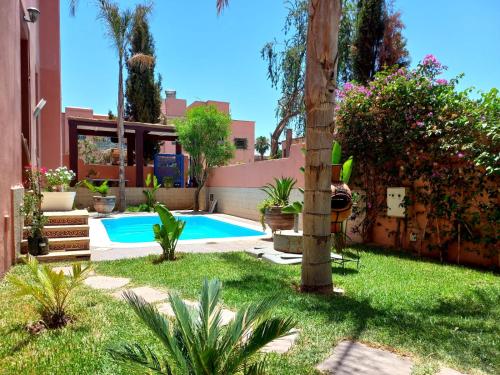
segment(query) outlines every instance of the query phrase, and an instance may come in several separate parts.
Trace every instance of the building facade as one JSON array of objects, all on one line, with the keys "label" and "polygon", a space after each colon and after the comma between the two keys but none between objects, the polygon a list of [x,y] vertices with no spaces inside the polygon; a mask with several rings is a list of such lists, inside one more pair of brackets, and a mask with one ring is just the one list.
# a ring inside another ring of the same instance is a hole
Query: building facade
[{"label": "building facade", "polygon": [[[0,275],[2,275],[14,261],[18,250],[21,228],[19,210],[19,205],[22,201],[23,166],[29,164],[56,167],[62,163],[60,115],[61,108],[59,0],[9,0],[0,2],[0,101],[0,159],[2,174],[0,181],[0,213],[2,222],[0,226]],[[41,103],[42,98],[47,103],[42,107]],[[35,20],[36,10],[40,12]],[[30,13],[29,8],[37,8]]]}]

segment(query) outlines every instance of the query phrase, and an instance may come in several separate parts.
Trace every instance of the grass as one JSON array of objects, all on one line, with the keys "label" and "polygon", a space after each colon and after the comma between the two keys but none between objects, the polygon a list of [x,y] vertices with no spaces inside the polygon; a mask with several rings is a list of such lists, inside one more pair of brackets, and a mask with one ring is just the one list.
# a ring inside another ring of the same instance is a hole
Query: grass
[{"label": "grass", "polygon": [[[427,369],[426,363],[439,363],[467,372],[478,370],[488,373],[500,373],[500,284],[495,274],[465,268],[420,261],[375,250],[362,252],[362,266],[359,271],[351,270],[342,276],[339,268],[334,267],[334,282],[345,290],[345,297],[308,295],[296,292],[295,286],[300,283],[300,266],[277,266],[258,261],[241,253],[209,254],[184,254],[178,261],[153,264],[151,259],[136,259],[97,263],[98,274],[130,277],[134,284],[166,288],[177,291],[185,298],[195,299],[204,277],[221,279],[223,283],[223,298],[226,306],[235,309],[247,303],[278,292],[281,300],[275,313],[282,316],[291,315],[297,319],[301,333],[299,342],[288,355],[268,355],[268,369],[270,374],[309,374],[314,372],[314,366],[325,358],[336,343],[345,338],[352,338],[414,357],[421,373],[432,373],[437,366]],[[37,336],[30,336],[24,329],[25,324],[36,317],[26,299],[12,299],[9,285],[0,285],[0,367],[6,373],[87,373],[110,374],[129,373],[111,361],[104,349],[122,341],[140,341],[156,346],[157,342],[139,323],[125,303],[113,300],[101,293],[83,288],[78,291],[78,303],[73,307],[77,321],[59,332],[45,332]],[[13,272],[24,272],[22,266],[15,268]]]}]

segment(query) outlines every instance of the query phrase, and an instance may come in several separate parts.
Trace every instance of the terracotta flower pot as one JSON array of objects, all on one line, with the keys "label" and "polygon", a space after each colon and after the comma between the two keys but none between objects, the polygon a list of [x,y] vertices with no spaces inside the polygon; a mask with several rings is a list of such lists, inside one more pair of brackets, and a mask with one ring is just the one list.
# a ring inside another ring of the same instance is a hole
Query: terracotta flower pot
[{"label": "terracotta flower pot", "polygon": [[293,228],[294,224],[294,214],[286,214],[281,212],[282,208],[281,206],[274,206],[266,209],[264,219],[266,224],[271,228],[272,232],[279,230],[289,230]]},{"label": "terracotta flower pot", "polygon": [[113,210],[115,206],[116,201],[116,197],[114,196],[95,196],[93,197],[94,203],[94,208],[97,213],[104,214],[110,214]]}]

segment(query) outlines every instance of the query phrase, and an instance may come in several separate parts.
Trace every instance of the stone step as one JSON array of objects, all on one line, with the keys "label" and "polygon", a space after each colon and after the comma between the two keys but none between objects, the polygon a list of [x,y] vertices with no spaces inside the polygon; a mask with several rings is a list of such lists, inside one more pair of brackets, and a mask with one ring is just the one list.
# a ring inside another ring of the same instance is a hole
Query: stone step
[{"label": "stone step", "polygon": [[[60,211],[48,212],[44,212],[44,216],[46,216],[48,220],[47,225],[51,226],[66,225],[87,225],[88,223],[89,214],[87,210],[83,209],[84,210]],[[30,222],[26,220],[24,225],[29,226]]]},{"label": "stone step", "polygon": [[[40,262],[56,262],[79,261],[83,261],[90,260],[91,253],[90,250],[76,250],[74,251],[59,251],[49,252],[49,254],[36,256],[37,260]],[[21,255],[21,259],[25,257],[25,255]]]},{"label": "stone step", "polygon": [[[89,237],[89,225],[46,225],[43,232],[45,236],[51,239],[54,238],[60,238],[83,237]],[[30,227],[24,227],[23,232],[23,239],[27,239],[29,233]]]},{"label": "stone step", "polygon": [[[73,252],[79,250],[90,250],[90,237],[74,237],[72,238],[49,238],[49,252]],[[27,253],[28,248],[28,244],[27,240],[21,240],[21,253]]]}]

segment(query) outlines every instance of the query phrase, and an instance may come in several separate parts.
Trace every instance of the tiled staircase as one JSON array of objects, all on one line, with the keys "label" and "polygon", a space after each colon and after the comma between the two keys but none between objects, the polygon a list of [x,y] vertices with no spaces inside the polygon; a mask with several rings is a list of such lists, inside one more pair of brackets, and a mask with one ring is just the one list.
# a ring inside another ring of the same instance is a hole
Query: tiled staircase
[{"label": "tiled staircase", "polygon": [[[45,212],[44,215],[49,219],[44,229],[44,233],[49,239],[49,254],[37,256],[37,260],[46,262],[59,261],[86,260],[90,259],[90,243],[88,219],[89,215],[87,210],[75,210],[66,212]],[[25,255],[28,251],[27,236],[29,232],[29,223],[25,223],[21,245],[21,252]]]}]

